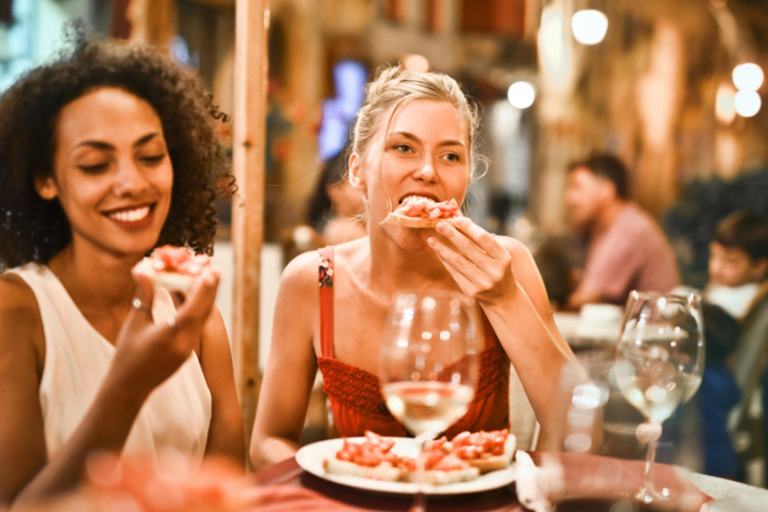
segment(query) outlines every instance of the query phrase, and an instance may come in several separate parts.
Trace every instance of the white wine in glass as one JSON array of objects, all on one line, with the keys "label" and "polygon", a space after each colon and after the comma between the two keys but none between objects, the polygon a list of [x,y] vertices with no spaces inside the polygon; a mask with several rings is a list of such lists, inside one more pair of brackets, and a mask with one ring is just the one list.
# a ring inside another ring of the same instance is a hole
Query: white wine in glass
[{"label": "white wine in glass", "polygon": [[696,295],[675,295],[632,291],[627,304],[613,371],[617,385],[625,399],[643,414],[647,422],[645,431],[651,433],[647,454],[644,484],[637,498],[646,503],[667,501],[668,497],[656,494],[653,483],[653,464],[662,422],[669,418],[681,402],[689,400],[699,388],[704,366],[704,340],[700,298]]},{"label": "white wine in glass", "polygon": [[474,395],[474,388],[470,385],[436,381],[434,382],[398,382],[386,384],[383,389],[387,405],[392,414],[399,419],[407,430],[418,437],[427,435],[432,437],[446,430],[453,423],[464,415]]}]

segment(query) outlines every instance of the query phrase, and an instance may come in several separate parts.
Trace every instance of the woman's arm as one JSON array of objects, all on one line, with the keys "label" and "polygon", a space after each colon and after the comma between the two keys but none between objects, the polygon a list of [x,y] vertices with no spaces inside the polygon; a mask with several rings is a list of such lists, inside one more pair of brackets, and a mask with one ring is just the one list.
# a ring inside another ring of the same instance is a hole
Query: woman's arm
[{"label": "woman's arm", "polygon": [[319,315],[319,296],[317,276],[319,259],[315,251],[298,256],[286,268],[282,275],[274,312],[272,340],[269,357],[260,394],[259,404],[251,438],[250,457],[255,468],[263,467],[292,457],[297,449],[306,414],[311,390],[317,369],[316,357],[312,342]]},{"label": "woman's arm", "polygon": [[[13,393],[0,396],[0,410],[9,418],[18,418],[8,430],[0,430],[0,456],[7,460],[22,461],[28,458],[31,462],[23,462],[21,473],[15,465],[3,465],[3,471],[14,471],[3,476],[1,485],[5,500],[36,501],[67,491],[83,478],[87,457],[95,451],[120,452],[139,412],[149,394],[188,358],[201,339],[203,326],[211,311],[218,282],[218,275],[207,270],[196,282],[177,314],[175,325],[154,325],[149,308],[131,309],[118,336],[113,362],[88,412],[65,444],[49,461],[45,462],[45,446],[42,417],[37,396],[40,376],[28,367],[17,371],[23,383],[15,385],[24,398],[22,418],[13,409]],[[14,333],[20,322],[14,318],[12,297],[3,296],[2,317],[0,321],[0,337],[2,345],[13,345],[17,339]],[[137,276],[137,298],[144,304],[152,304],[153,285],[146,277]],[[25,352],[21,349],[12,356],[20,363],[24,362]],[[9,378],[3,373],[1,378],[5,387]],[[29,383],[29,373],[35,376],[35,383]],[[35,303],[34,310],[39,325],[39,313]],[[28,426],[20,421],[30,421]],[[20,456],[14,457],[15,450]]]},{"label": "woman's arm", "polygon": [[565,403],[560,404],[563,393],[561,385],[561,371],[567,362],[576,358],[556,328],[543,282],[531,255],[522,244],[512,239],[492,235],[467,219],[454,224],[441,223],[437,230],[451,245],[432,237],[430,242],[436,253],[464,293],[477,299],[515,368],[542,427],[543,433],[554,438],[565,419]]},{"label": "woman's arm", "polygon": [[201,364],[207,384],[212,396],[212,414],[206,450],[206,455],[223,455],[236,462],[240,467],[244,468],[245,458],[245,440],[243,419],[236,391],[230,345],[223,320],[220,312],[216,307],[204,327],[201,351]]},{"label": "woman's arm", "polygon": [[10,504],[25,485],[45,466],[47,458],[42,415],[38,394],[41,363],[36,343],[42,344],[43,330],[37,306],[32,291],[15,276],[9,275],[0,278],[0,419],[0,460],[6,461],[0,465],[0,506]]}]

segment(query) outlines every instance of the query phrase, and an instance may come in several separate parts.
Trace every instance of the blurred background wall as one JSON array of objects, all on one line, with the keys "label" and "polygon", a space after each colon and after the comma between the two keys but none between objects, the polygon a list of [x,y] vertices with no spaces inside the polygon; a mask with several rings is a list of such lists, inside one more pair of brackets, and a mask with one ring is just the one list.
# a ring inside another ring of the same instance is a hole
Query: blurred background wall
[{"label": "blurred background wall", "polygon": [[[266,239],[276,242],[295,225],[305,223],[306,204],[318,178],[321,165],[339,150],[359,99],[360,73],[339,71],[340,63],[355,63],[365,76],[382,64],[400,62],[410,54],[423,57],[431,68],[458,78],[484,110],[483,151],[490,160],[486,176],[473,186],[471,212],[476,221],[494,231],[510,233],[535,244],[537,237],[562,233],[566,227],[563,196],[566,163],[599,148],[615,152],[627,161],[632,171],[632,197],[663,221],[696,180],[720,179],[720,190],[708,193],[725,195],[728,182],[765,164],[768,115],[759,105],[766,86],[738,95],[731,73],[738,64],[750,62],[766,68],[768,41],[768,2],[761,0],[649,0],[642,2],[626,0],[272,0],[270,4],[268,141],[266,151]],[[100,33],[163,45],[180,61],[199,70],[225,111],[231,111],[234,39],[234,0],[1,0],[0,13],[0,85],[5,85],[26,68],[45,59],[60,41],[61,27],[68,18],[79,17]],[[677,243],[683,263],[694,261],[695,242]],[[741,99],[741,116],[733,104]]]}]

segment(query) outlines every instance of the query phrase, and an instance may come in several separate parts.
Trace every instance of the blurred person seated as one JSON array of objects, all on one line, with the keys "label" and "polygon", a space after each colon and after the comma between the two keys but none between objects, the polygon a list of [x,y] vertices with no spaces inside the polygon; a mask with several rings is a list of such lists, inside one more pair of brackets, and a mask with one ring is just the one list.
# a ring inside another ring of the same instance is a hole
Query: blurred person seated
[{"label": "blurred person seated", "polygon": [[718,305],[740,321],[744,319],[767,282],[768,274],[768,219],[746,211],[737,211],[727,217],[718,224],[715,235],[710,247],[709,272],[710,281],[704,291],[704,299]]},{"label": "blurred person seated", "polygon": [[534,254],[534,260],[541,274],[552,307],[555,311],[565,309],[569,298],[574,290],[575,277],[570,259],[564,246],[558,239],[550,238],[540,245]]},{"label": "blurred person seated", "polygon": [[737,321],[724,309],[716,305],[704,302],[702,306],[704,324],[705,352],[705,366],[700,387],[696,397],[698,408],[704,452],[704,463],[703,472],[709,475],[742,481],[744,477],[743,470],[727,428],[728,417],[733,408],[739,404],[742,394],[731,369],[726,362],[737,346],[740,334],[740,327]]},{"label": "blurred person seated", "polygon": [[572,162],[568,167],[568,184],[565,199],[573,228],[586,236],[588,241],[586,264],[576,288],[567,301],[568,307],[576,309],[587,303],[600,302],[624,305],[631,290],[667,292],[679,284],[679,275],[672,249],[655,220],[637,205],[629,200],[627,169],[617,157],[606,153],[596,153],[585,160]]},{"label": "blurred person seated", "polygon": [[326,163],[323,167],[321,175],[311,198],[306,221],[322,238],[326,245],[336,245],[367,236],[367,231],[363,218],[364,206],[360,193],[354,188],[347,178],[347,161],[348,151],[345,149]]},{"label": "blurred person seated", "polygon": [[[731,364],[742,395],[742,401],[729,419],[731,433],[737,444],[736,448],[749,474],[749,469],[755,461],[761,460],[764,467],[767,463],[765,446],[768,441],[768,424],[765,420],[765,411],[768,406],[768,374],[765,370],[768,359],[768,219],[746,211],[736,211],[719,223],[711,247],[709,266],[710,281],[702,294],[707,300],[720,306],[741,322],[741,334],[737,348],[731,358]],[[755,477],[749,477],[752,483],[759,483]],[[768,485],[767,473],[763,484]]]}]

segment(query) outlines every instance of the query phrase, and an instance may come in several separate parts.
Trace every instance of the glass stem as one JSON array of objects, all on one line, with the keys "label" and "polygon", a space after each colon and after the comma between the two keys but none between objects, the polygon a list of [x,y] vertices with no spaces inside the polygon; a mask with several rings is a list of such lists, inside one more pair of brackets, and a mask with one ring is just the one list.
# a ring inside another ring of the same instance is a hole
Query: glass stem
[{"label": "glass stem", "polygon": [[643,488],[638,496],[642,502],[649,503],[653,501],[655,492],[654,487],[654,463],[661,430],[661,424],[653,424],[653,426],[659,433],[658,435],[654,435],[650,440],[647,449]]},{"label": "glass stem", "polygon": [[425,435],[416,437],[420,442],[420,448],[419,453],[416,459],[416,483],[417,489],[413,504],[409,511],[410,512],[426,512],[426,496],[424,492],[425,486],[425,469],[426,460],[425,453],[426,445],[430,437]]}]

